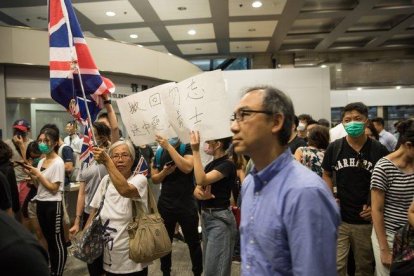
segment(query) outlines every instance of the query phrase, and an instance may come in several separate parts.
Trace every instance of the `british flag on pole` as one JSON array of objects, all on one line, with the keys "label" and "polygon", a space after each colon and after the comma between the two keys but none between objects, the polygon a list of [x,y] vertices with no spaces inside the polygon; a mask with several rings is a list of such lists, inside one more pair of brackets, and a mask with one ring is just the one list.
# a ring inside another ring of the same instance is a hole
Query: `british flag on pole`
[{"label": "british flag on pole", "polygon": [[84,38],[75,13],[70,0],[49,0],[49,31],[50,61],[50,73],[51,95],[54,100],[64,106],[78,122],[85,126],[85,130],[84,143],[81,154],[81,161],[86,161],[90,156],[90,151],[93,145],[91,128],[91,124],[95,119],[100,110],[103,106],[101,95],[114,92],[115,88],[114,84],[108,79],[101,76],[94,61]]}]

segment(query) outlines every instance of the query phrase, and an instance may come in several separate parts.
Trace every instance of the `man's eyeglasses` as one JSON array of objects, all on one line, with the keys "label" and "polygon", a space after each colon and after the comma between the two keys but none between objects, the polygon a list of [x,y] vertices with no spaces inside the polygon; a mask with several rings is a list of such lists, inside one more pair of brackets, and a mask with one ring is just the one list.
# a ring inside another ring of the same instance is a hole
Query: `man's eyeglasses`
[{"label": "man's eyeglasses", "polygon": [[361,152],[358,152],[357,157],[358,166],[357,167],[362,170],[366,169],[366,166],[362,157],[363,157]]},{"label": "man's eyeglasses", "polygon": [[257,110],[241,109],[243,110],[239,110],[232,114],[230,121],[234,121],[241,122],[253,115],[253,114],[260,113],[269,115],[273,115],[274,113],[270,111],[261,110]]},{"label": "man's eyeglasses", "polygon": [[121,159],[124,160],[128,159],[130,156],[129,154],[125,153],[126,154],[116,155],[111,156],[112,159],[117,160]]}]

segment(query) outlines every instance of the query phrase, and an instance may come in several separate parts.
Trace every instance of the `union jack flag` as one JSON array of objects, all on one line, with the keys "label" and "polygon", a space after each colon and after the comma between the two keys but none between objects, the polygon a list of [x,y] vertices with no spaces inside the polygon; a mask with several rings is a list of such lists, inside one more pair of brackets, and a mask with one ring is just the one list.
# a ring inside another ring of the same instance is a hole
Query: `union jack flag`
[{"label": "union jack flag", "polygon": [[[84,144],[92,145],[92,134],[90,125],[95,119],[100,110],[103,106],[103,102],[100,95],[114,92],[115,88],[114,84],[108,79],[101,76],[94,61],[84,38],[79,24],[70,0],[49,0],[49,29],[51,97],[57,102],[66,108],[77,121],[82,124],[85,128]],[[90,114],[90,119],[87,114],[86,106],[88,106]],[[85,150],[90,149],[90,146],[85,146]],[[85,156],[82,149],[81,156]],[[84,91],[86,98],[83,96]]]},{"label": "union jack flag", "polygon": [[138,174],[141,174],[145,176],[148,176],[149,170],[148,164],[147,163],[143,156],[141,156],[135,169],[133,173],[133,177],[134,176]]},{"label": "union jack flag", "polygon": [[81,163],[85,162],[85,163],[89,164],[92,162],[93,158],[92,149],[93,151],[93,146],[92,131],[88,123],[85,122],[89,121],[87,120],[82,122],[86,123],[84,125],[84,130],[83,143],[81,148],[81,152],[79,158],[79,159]]}]

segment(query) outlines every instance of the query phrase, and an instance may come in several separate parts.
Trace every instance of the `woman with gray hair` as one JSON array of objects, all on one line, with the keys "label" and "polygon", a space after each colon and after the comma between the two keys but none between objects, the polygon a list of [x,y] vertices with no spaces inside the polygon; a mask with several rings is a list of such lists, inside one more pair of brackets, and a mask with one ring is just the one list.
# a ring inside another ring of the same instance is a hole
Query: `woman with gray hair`
[{"label": "woman with gray hair", "polygon": [[103,197],[104,201],[100,214],[105,233],[104,266],[107,275],[116,275],[120,274],[137,275],[148,275],[148,264],[136,263],[129,259],[129,237],[126,229],[128,224],[132,218],[132,204],[131,200],[141,201],[147,210],[147,181],[146,177],[140,174],[133,176],[131,169],[134,161],[135,153],[134,147],[130,141],[117,141],[109,149],[108,153],[103,149],[95,147],[93,151],[95,160],[106,167],[108,174],[102,179],[90,205],[92,209],[87,225],[89,225],[97,210]]}]

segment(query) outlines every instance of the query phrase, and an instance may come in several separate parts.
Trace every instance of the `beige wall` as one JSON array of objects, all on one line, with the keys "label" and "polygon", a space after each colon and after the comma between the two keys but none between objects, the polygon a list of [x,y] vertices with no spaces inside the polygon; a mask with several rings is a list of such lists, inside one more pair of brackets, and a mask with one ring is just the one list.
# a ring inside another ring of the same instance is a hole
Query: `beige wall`
[{"label": "beige wall", "polygon": [[[99,70],[104,71],[127,74],[137,76],[167,81],[180,81],[202,72],[199,68],[191,63],[181,58],[128,44],[113,41],[109,41],[98,38],[86,38],[88,44],[92,53]],[[49,62],[48,32],[44,31],[13,27],[0,27],[0,63],[21,64],[39,65],[48,66]]]}]

